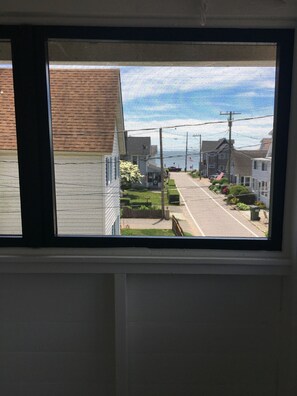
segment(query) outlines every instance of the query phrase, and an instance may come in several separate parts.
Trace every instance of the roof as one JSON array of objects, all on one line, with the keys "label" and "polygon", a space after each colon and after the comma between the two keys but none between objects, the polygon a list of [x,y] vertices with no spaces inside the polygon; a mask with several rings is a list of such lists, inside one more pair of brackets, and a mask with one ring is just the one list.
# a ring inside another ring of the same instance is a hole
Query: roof
[{"label": "roof", "polygon": [[[209,152],[217,152],[217,153],[221,152],[225,150],[229,147],[229,141],[225,138],[223,138],[216,141],[202,141],[202,147],[201,149],[202,153]],[[233,138],[231,141],[231,145],[233,146],[234,142]]]},{"label": "roof", "polygon": [[127,140],[127,154],[130,155],[147,155],[151,154],[151,149],[150,151],[151,145],[151,138],[149,137],[128,137]]},{"label": "roof", "polygon": [[202,145],[201,150],[203,152],[207,152],[214,151],[216,149],[218,142],[219,141],[202,141]]},{"label": "roof", "polygon": [[252,174],[252,159],[263,156],[264,158],[266,155],[267,151],[265,150],[233,150],[232,153],[232,162],[234,162],[234,167],[233,174],[239,175],[242,176],[251,176]]},{"label": "roof", "polygon": [[268,138],[263,138],[261,141],[260,149],[262,150],[266,150],[267,151],[272,142],[272,138],[270,137],[266,137]]},{"label": "roof", "polygon": [[[52,126],[54,147],[55,151],[66,151],[112,153],[117,116],[121,109],[120,74],[118,69],[52,69],[50,73],[51,107],[52,111]],[[0,111],[0,149],[16,149],[15,128],[14,99],[11,69],[0,69],[0,86],[5,100],[1,100]]]}]

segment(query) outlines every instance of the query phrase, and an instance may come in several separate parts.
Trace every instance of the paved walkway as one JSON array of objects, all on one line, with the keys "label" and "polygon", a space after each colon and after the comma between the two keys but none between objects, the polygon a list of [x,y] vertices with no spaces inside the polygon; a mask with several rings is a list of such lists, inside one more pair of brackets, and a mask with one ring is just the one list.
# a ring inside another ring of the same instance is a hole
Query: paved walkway
[{"label": "paved walkway", "polygon": [[171,173],[171,178],[175,179],[177,187],[180,193],[182,199],[184,216],[191,219],[191,223],[195,228],[193,235],[200,236],[227,237],[265,237],[264,232],[257,227],[253,222],[249,221],[246,215],[242,215],[240,211],[232,210],[224,203],[222,195],[211,192],[208,188],[209,182],[204,179],[200,180],[191,178],[188,174],[182,172],[180,173]]}]

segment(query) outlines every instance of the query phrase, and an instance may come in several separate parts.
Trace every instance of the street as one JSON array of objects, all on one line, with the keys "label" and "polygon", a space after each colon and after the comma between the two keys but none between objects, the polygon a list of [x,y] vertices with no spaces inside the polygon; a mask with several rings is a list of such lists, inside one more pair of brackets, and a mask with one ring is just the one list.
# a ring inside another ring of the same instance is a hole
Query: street
[{"label": "street", "polygon": [[176,184],[181,196],[181,204],[183,204],[183,212],[187,220],[192,223],[192,228],[196,228],[195,236],[230,237],[244,237],[248,238],[263,237],[266,235],[237,210],[230,210],[230,207],[225,205],[222,194],[215,194],[208,189],[209,182],[205,179],[194,179],[184,172],[178,173],[171,172],[170,177],[175,180]]}]

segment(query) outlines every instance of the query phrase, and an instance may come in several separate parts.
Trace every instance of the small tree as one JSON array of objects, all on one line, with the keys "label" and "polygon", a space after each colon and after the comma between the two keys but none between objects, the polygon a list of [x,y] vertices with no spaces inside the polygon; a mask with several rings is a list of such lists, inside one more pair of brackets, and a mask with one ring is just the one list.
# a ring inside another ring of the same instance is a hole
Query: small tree
[{"label": "small tree", "polygon": [[120,168],[121,188],[122,190],[131,188],[132,184],[140,184],[143,176],[141,174],[138,165],[135,165],[128,161],[120,161]]}]

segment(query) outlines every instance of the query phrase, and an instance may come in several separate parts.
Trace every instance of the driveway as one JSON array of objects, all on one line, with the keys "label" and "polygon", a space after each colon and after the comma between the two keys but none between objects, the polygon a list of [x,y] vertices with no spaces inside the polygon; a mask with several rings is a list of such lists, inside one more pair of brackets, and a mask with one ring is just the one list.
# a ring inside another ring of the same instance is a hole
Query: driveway
[{"label": "driveway", "polygon": [[223,202],[223,197],[214,193],[208,189],[209,183],[204,180],[194,179],[184,172],[176,173],[171,172],[170,177],[174,179],[181,196],[181,200],[184,205],[183,208],[184,214],[195,226],[196,230],[195,235],[200,236],[225,237],[244,237],[248,238],[265,237],[265,233],[257,228],[257,227],[238,211],[232,210]]}]

